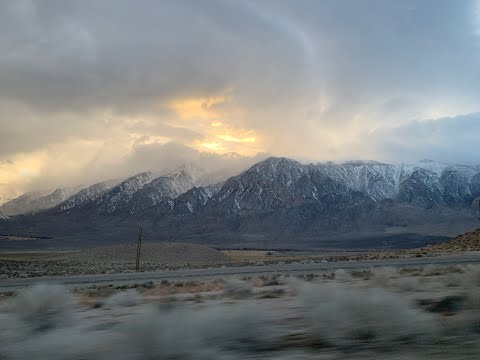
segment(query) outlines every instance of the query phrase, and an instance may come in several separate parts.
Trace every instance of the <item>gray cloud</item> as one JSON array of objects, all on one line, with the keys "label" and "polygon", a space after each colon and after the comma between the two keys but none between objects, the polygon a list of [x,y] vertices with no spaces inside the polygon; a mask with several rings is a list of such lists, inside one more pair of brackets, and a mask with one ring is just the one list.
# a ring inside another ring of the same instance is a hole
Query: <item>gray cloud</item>
[{"label": "gray cloud", "polygon": [[457,116],[432,120],[414,121],[404,125],[381,129],[372,133],[368,140],[377,145],[377,152],[382,158],[399,161],[411,161],[418,160],[419,153],[428,158],[453,163],[480,164],[480,153],[477,149],[479,144],[478,137],[480,133],[480,113]]},{"label": "gray cloud", "polygon": [[132,152],[116,163],[105,166],[101,158],[95,158],[84,166],[62,176],[62,183],[59,183],[58,172],[47,172],[23,189],[26,190],[47,189],[53,186],[77,185],[82,184],[86,185],[108,179],[125,177],[146,171],[152,171],[158,174],[174,170],[185,165],[200,169],[211,175],[211,181],[215,182],[224,180],[228,177],[235,175],[256,163],[267,158],[270,154],[262,153],[250,157],[233,154],[213,154],[203,153],[181,144],[172,142],[166,144],[138,145],[134,147]]},{"label": "gray cloud", "polygon": [[[94,168],[92,179],[108,173],[118,174],[168,162],[167,149],[178,158],[199,158],[198,151],[190,148],[206,136],[208,123],[198,125],[198,119],[184,121],[170,106],[173,99],[228,95],[229,102],[216,104],[222,112],[218,119],[235,131],[251,132],[263,142],[259,148],[268,153],[318,160],[370,157],[393,161],[427,157],[474,161],[468,129],[477,125],[456,115],[480,112],[480,44],[478,1],[434,0],[351,0],[199,1],[107,0],[103,1],[45,0],[9,0],[0,2],[0,159],[14,162],[19,155],[42,151],[53,161],[59,153],[68,151],[69,143],[84,143],[91,147],[82,162],[78,157],[83,153],[72,146],[78,168],[64,175],[51,170],[55,163],[44,167],[37,180],[28,178],[28,186],[73,180],[87,165]],[[440,133],[464,139],[461,143],[441,137]],[[166,141],[182,145],[182,150],[163,145]],[[166,140],[153,145],[158,137]],[[437,121],[422,120],[448,117]]]}]

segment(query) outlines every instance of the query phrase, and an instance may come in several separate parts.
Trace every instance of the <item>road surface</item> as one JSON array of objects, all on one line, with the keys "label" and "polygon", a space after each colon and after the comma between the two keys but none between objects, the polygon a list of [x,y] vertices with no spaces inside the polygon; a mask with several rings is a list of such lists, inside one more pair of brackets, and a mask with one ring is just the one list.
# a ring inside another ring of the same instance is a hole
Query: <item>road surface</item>
[{"label": "road surface", "polygon": [[219,277],[241,275],[259,275],[271,273],[290,274],[301,274],[321,272],[326,270],[349,269],[356,269],[376,267],[396,267],[438,265],[473,264],[480,264],[480,256],[472,255],[468,256],[436,257],[366,261],[331,262],[321,263],[302,263],[278,264],[255,266],[229,267],[171,271],[145,272],[106,274],[79,275],[67,276],[12,279],[0,279],[0,289],[19,288],[39,283],[48,283],[61,284],[69,286],[85,286],[106,283],[129,283],[168,280],[201,280]]}]

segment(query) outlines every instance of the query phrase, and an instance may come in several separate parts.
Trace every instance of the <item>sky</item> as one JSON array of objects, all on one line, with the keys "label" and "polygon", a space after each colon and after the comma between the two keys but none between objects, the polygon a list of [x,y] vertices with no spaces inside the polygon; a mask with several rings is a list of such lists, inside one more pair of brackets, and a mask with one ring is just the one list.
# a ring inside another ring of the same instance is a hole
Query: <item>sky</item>
[{"label": "sky", "polygon": [[52,188],[62,185],[86,184],[150,169],[158,171],[192,161],[212,168],[230,165],[241,167],[270,155],[291,157],[305,162],[368,159],[387,162],[412,162],[423,158],[480,165],[480,0],[456,0],[201,0],[150,1],[146,0],[5,0],[0,2],[0,201],[29,190]]}]

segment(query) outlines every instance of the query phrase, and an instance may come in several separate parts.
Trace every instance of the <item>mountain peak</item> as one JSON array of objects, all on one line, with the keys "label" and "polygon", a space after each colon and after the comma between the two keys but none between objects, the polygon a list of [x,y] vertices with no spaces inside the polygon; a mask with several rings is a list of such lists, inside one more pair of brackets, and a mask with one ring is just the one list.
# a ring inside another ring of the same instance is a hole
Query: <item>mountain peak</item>
[{"label": "mountain peak", "polygon": [[283,157],[270,157],[254,165],[243,173],[244,174],[258,173],[265,177],[269,178],[277,175],[281,173],[300,174],[306,171],[306,166],[295,160]]},{"label": "mountain peak", "polygon": [[174,170],[170,172],[168,172],[165,176],[176,178],[180,176],[185,176],[189,178],[192,182],[196,183],[198,179],[202,178],[203,177],[207,174],[207,171],[199,166],[193,163],[185,163]]},{"label": "mountain peak", "polygon": [[447,164],[441,163],[433,160],[427,159],[422,159],[414,164],[415,166],[432,172],[438,175],[439,176],[441,176],[442,172],[449,166]]},{"label": "mountain peak", "polygon": [[290,158],[284,157],[270,157],[254,165],[255,166],[259,165],[260,166],[270,166],[275,168],[279,166],[304,166],[298,161]]}]

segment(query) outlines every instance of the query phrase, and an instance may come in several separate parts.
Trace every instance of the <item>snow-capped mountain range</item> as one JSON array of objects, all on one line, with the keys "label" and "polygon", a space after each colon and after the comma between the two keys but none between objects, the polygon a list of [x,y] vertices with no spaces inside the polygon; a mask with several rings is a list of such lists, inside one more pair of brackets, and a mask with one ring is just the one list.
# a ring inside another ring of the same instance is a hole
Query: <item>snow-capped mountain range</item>
[{"label": "snow-capped mountain range", "polygon": [[430,223],[472,222],[476,217],[477,201],[480,197],[480,166],[446,164],[425,160],[412,164],[386,164],[373,161],[350,161],[342,163],[325,162],[314,164],[303,164],[292,159],[271,157],[254,165],[237,175],[215,184],[206,184],[209,174],[189,165],[161,175],[145,172],[123,180],[111,180],[80,189],[65,191],[58,190],[50,194],[26,194],[3,205],[0,211],[12,218],[0,223],[0,229],[15,228],[16,216],[21,210],[32,215],[21,217],[22,230],[31,227],[46,234],[64,231],[80,236],[85,229],[81,227],[73,231],[71,227],[83,222],[88,224],[93,237],[104,236],[124,236],[120,229],[134,228],[134,224],[141,224],[149,231],[180,239],[192,238],[210,241],[214,233],[223,239],[233,234],[265,238],[284,238],[290,236],[305,236],[314,238],[322,234],[354,233],[383,231],[388,228],[407,228],[411,226],[426,226]]},{"label": "snow-capped mountain range", "polygon": [[[259,202],[258,206],[268,206],[264,202],[265,195],[274,189],[283,190],[274,196],[277,201],[287,198],[282,195],[302,193],[303,197],[321,201],[321,187],[330,182],[335,186],[328,190],[332,193],[340,191],[353,191],[361,193],[375,202],[389,199],[424,207],[431,207],[435,205],[460,206],[468,206],[476,196],[480,196],[480,175],[479,166],[449,165],[429,160],[422,160],[413,164],[386,164],[373,161],[350,161],[338,164],[331,162],[304,165],[292,159],[271,157],[253,166],[241,174],[218,184],[207,184],[209,174],[191,165],[185,166],[169,173],[157,177],[151,172],[140,173],[124,180],[110,180],[85,187],[80,186],[47,191],[27,193],[0,206],[0,211],[10,216],[55,208],[57,212],[66,212],[78,208],[87,208],[91,211],[108,214],[120,211],[138,213],[167,201],[171,207],[175,199],[181,201],[190,194],[185,194],[195,186],[196,207],[191,204],[186,206],[191,209],[205,206],[211,198],[218,204],[230,198],[231,193],[236,192],[234,203],[237,210],[242,210],[241,203],[245,192],[251,191]],[[305,188],[306,179],[311,183],[309,187]],[[233,184],[237,185],[239,189],[232,189]],[[313,183],[320,181],[318,187]],[[179,198],[183,193],[187,196]],[[252,188],[247,187],[254,184]]]}]

